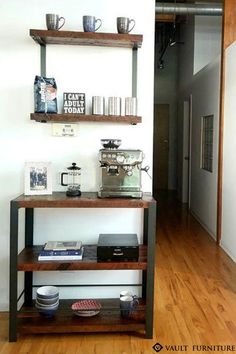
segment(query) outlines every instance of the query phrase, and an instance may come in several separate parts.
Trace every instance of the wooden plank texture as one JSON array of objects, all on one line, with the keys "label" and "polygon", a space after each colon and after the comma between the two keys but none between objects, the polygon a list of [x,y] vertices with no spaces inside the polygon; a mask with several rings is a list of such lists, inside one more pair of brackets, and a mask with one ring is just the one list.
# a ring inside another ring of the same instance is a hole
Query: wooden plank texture
[{"label": "wooden plank texture", "polygon": [[80,270],[110,270],[135,269],[146,270],[147,266],[147,250],[146,246],[139,246],[139,258],[138,262],[133,262],[129,261],[123,262],[122,261],[116,262],[97,262],[97,246],[93,245],[84,245],[84,253],[83,260],[79,261],[38,261],[38,257],[39,253],[43,246],[39,246],[29,247],[22,250],[18,257],[18,271],[45,271]]},{"label": "wooden plank texture", "polygon": [[70,45],[101,46],[112,47],[135,48],[139,48],[142,44],[143,36],[138,34],[125,34],[111,33],[89,32],[67,31],[60,31],[46,30],[30,29],[30,35],[38,44],[42,45],[49,44]]},{"label": "wooden plank texture", "polygon": [[236,39],[236,24],[235,20],[236,16],[236,4],[235,0],[225,0],[224,2],[224,6],[223,25],[223,46],[224,50],[232,44]]},{"label": "wooden plank texture", "polygon": [[112,332],[117,331],[133,331],[144,330],[145,318],[144,310],[145,310],[145,301],[139,298],[139,305],[131,315],[129,318],[125,318],[121,317],[119,305],[119,299],[98,299],[102,306],[100,313],[92,317],[80,317],[75,315],[71,309],[72,303],[79,300],[60,300],[59,308],[55,316],[51,318],[47,318],[38,313],[37,309],[34,306],[30,307],[23,306],[18,315],[19,327],[19,332],[28,334],[33,333],[62,333],[87,332],[99,332],[108,331]]},{"label": "wooden plank texture", "polygon": [[65,192],[53,192],[52,195],[44,195],[28,196],[22,195],[12,201],[17,203],[19,208],[64,208],[62,207],[69,208],[148,208],[149,204],[155,202],[155,201],[150,194],[144,194],[142,199],[116,198],[98,198],[96,192],[82,192],[81,197],[67,197]]},{"label": "wooden plank texture", "polygon": [[90,115],[68,114],[63,114],[57,113],[59,114],[37,113],[31,113],[30,118],[35,121],[44,123],[51,122],[61,122],[65,123],[72,122],[97,122],[118,123],[125,123],[135,125],[138,123],[141,123],[142,120],[140,116],[119,116],[97,115]]}]

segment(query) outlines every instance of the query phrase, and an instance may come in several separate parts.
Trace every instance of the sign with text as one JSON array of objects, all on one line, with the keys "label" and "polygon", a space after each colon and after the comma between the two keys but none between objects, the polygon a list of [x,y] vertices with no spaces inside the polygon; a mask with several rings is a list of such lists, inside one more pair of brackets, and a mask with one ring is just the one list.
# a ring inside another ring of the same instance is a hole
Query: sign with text
[{"label": "sign with text", "polygon": [[85,94],[83,93],[64,93],[63,96],[63,113],[76,114],[85,114]]}]

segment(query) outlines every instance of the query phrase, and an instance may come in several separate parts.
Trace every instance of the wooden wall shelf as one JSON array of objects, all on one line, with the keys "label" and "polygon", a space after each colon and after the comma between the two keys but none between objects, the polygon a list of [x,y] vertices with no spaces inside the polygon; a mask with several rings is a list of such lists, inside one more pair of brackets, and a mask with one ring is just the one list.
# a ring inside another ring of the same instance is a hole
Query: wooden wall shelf
[{"label": "wooden wall shelf", "polygon": [[50,122],[65,123],[86,122],[96,122],[125,123],[135,125],[138,123],[141,123],[141,117],[139,116],[119,116],[97,115],[90,115],[68,114],[59,114],[37,113],[31,113],[30,118],[35,121],[43,123]]},{"label": "wooden wall shelf", "polygon": [[141,35],[128,34],[108,33],[99,33],[71,31],[60,31],[46,30],[30,29],[30,35],[35,41],[37,43],[41,45],[51,44],[72,45],[99,46],[112,47],[135,48],[140,48],[142,44],[143,36]]}]

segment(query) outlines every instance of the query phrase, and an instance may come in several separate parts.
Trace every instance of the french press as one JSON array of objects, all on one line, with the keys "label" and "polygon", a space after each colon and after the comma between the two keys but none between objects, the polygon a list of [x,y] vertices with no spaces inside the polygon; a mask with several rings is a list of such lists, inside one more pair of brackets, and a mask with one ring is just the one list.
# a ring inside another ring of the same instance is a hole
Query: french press
[{"label": "french press", "polygon": [[[81,195],[80,186],[80,177],[81,173],[80,172],[81,168],[77,166],[76,167],[76,163],[72,163],[72,165],[68,167],[67,168],[68,172],[65,172],[61,173],[61,184],[62,186],[66,186],[68,187],[66,193],[67,196],[72,197],[80,196]],[[67,183],[64,183],[64,176],[67,175]]]}]

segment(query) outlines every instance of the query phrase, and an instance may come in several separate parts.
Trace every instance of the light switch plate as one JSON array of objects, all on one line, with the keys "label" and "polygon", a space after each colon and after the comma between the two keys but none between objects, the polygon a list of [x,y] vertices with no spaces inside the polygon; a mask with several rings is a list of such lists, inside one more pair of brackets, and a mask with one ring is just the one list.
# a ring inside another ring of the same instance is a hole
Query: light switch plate
[{"label": "light switch plate", "polygon": [[77,125],[75,124],[69,124],[53,123],[52,126],[52,135],[56,137],[73,137],[77,135]]}]

